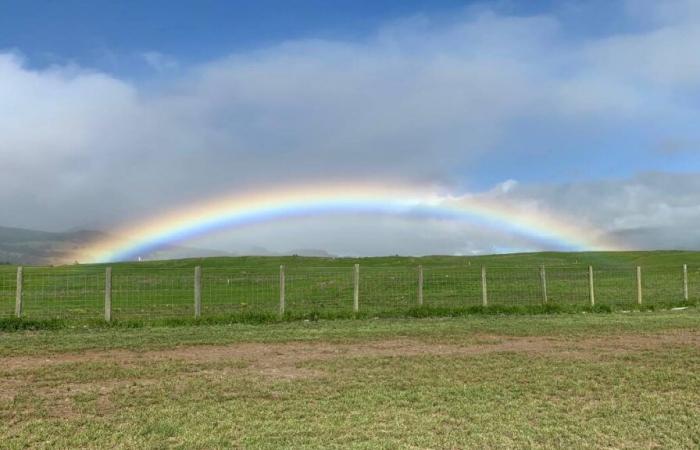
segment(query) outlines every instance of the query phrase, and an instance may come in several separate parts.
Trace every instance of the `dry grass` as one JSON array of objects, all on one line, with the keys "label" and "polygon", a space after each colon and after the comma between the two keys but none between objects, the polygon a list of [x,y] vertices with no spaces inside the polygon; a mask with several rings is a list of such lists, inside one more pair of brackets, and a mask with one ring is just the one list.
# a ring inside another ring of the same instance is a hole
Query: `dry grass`
[{"label": "dry grass", "polygon": [[[578,448],[698,448],[700,440],[700,315],[696,309],[683,312],[532,317],[470,318],[438,320],[357,321],[249,327],[214,327],[81,331],[69,337],[64,331],[0,335],[10,342],[0,363],[0,443],[7,448],[41,447],[204,448],[342,447],[487,448],[557,447]],[[54,347],[31,348],[53,336]],[[111,337],[111,346],[102,346]]]}]

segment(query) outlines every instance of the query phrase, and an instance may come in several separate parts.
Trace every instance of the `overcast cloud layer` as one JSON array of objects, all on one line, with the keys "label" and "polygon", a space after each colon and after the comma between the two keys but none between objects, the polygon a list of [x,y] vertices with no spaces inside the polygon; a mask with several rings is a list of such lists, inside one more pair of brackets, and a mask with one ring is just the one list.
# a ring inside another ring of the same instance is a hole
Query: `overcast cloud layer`
[{"label": "overcast cloud layer", "polygon": [[[511,200],[526,201],[593,223],[639,248],[700,248],[700,189],[700,3],[690,0],[670,2],[635,1],[623,4],[624,20],[635,25],[621,34],[573,37],[557,15],[510,17],[480,6],[451,17],[414,16],[386,24],[362,41],[303,40],[286,42],[189,67],[147,48],[140,56],[153,67],[153,78],[131,81],[82,67],[66,65],[30,70],[18,50],[0,51],[0,225],[53,230],[82,227],[112,230],[123,224],[240,188],[345,180],[385,180],[438,185],[457,194],[482,191]],[[313,247],[344,254],[449,253],[537,249],[536,243],[463,224],[383,218],[379,220],[330,218],[259,227],[201,241],[205,246],[237,251],[260,245],[274,251]]]}]

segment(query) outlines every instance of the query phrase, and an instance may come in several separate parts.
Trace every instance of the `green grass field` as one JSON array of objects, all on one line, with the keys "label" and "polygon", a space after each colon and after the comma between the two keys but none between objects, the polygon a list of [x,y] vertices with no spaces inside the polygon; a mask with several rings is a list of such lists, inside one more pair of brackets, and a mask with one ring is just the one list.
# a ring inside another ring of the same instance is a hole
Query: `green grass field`
[{"label": "green grass field", "polygon": [[700,445],[700,311],[693,307],[684,310],[598,314],[514,315],[479,315],[456,318],[302,321],[252,325],[244,324],[127,328],[77,326],[53,331],[0,332],[0,447],[7,448],[362,448],[696,448]]},{"label": "green grass field", "polygon": [[[700,252],[541,253],[469,257],[411,257],[350,258],[252,257],[189,259],[170,261],[113,264],[112,310],[116,321],[161,320],[193,317],[194,266],[203,267],[202,318],[209,320],[275,320],[279,305],[279,265],[286,265],[286,318],[353,318],[353,264],[360,264],[359,317],[421,315],[433,314],[447,315],[478,310],[482,304],[481,267],[487,268],[488,306],[496,310],[520,309],[533,311],[544,306],[552,309],[575,311],[589,307],[588,266],[594,266],[596,306],[609,309],[637,309],[636,265],[643,266],[643,307],[660,308],[695,303],[700,297]],[[103,317],[105,265],[74,265],[58,267],[24,267],[23,316],[29,320],[57,319],[79,321],[99,320]],[[0,265],[0,318],[13,317],[15,307],[16,267]],[[424,269],[424,307],[418,312],[418,265]],[[689,302],[684,302],[682,264],[688,264]],[[546,270],[548,300],[545,306],[539,270],[543,264]]]}]

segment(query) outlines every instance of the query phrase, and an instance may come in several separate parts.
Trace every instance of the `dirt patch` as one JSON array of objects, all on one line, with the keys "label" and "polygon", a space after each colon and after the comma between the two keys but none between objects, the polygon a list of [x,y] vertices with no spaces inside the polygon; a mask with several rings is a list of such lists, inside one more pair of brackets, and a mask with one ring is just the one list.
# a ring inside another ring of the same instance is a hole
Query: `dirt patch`
[{"label": "dirt patch", "polygon": [[338,358],[415,356],[428,355],[445,355],[466,356],[497,352],[511,352],[541,354],[556,354],[580,357],[596,357],[603,354],[643,351],[682,345],[700,347],[700,332],[686,330],[681,332],[649,335],[627,335],[579,339],[543,337],[515,337],[492,335],[475,335],[466,343],[436,343],[406,338],[343,344],[307,342],[271,343],[241,343],[222,346],[190,346],[141,352],[124,350],[91,351],[80,353],[58,354],[46,357],[25,356],[0,358],[1,370],[5,372],[26,369],[33,369],[67,363],[114,363],[127,366],[146,364],[150,362],[175,361],[194,363],[223,362],[229,360],[246,360],[250,367],[264,373],[278,373],[278,369],[287,369],[300,363],[313,360],[326,360]]}]

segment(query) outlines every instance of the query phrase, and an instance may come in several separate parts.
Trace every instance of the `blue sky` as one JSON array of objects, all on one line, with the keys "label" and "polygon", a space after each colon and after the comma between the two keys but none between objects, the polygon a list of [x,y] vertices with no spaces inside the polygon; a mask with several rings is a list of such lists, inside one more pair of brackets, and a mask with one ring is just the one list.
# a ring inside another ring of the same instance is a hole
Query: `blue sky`
[{"label": "blue sky", "polygon": [[145,51],[156,51],[190,63],[203,61],[236,52],[273,45],[284,40],[311,38],[338,40],[363,40],[386,22],[416,15],[448,16],[470,8],[487,8],[507,14],[524,15],[556,13],[565,25],[570,37],[608,34],[635,25],[610,12],[618,10],[620,5],[605,1],[587,1],[582,8],[577,2],[537,1],[514,1],[482,2],[451,0],[409,0],[387,1],[351,0],[299,0],[292,3],[278,0],[234,1],[217,0],[185,1],[154,0],[150,1],[127,0],[123,1],[87,0],[42,1],[4,0],[0,5],[0,48],[16,49],[26,56],[29,65],[41,66],[69,61],[129,76],[142,71],[132,56]]},{"label": "blue sky", "polygon": [[267,0],[251,1],[169,1],[165,0],[143,1],[20,1],[2,1],[0,20],[0,40],[4,47],[17,48],[29,57],[31,63],[39,65],[66,60],[127,74],[137,69],[124,60],[110,62],[110,57],[127,58],[131,54],[147,51],[157,51],[188,62],[202,61],[235,52],[274,44],[282,40],[312,37],[330,39],[361,39],[387,20],[423,12],[444,13],[464,7],[465,2],[415,0],[382,2],[341,0],[330,2],[321,0],[288,2]]},{"label": "blue sky", "polygon": [[[227,1],[0,1],[0,115],[0,163],[11,169],[0,181],[0,198],[7,211],[0,224],[57,230],[82,226],[107,230],[228,192],[260,186],[356,180],[379,180],[433,186],[457,195],[484,195],[580,220],[613,235],[632,236],[632,246],[694,248],[700,245],[695,234],[686,230],[700,214],[694,181],[700,169],[700,4],[694,0],[531,1],[263,1]],[[380,252],[396,253],[459,252],[528,247],[529,243],[483,230],[450,231],[435,223],[444,239],[415,246],[416,238],[390,239],[404,224],[389,225]],[[232,250],[265,245],[281,252],[288,241],[299,247],[317,246],[296,225],[221,237],[204,244]],[[360,244],[337,245],[335,251],[350,253]],[[28,192],[19,188],[27,178],[37,182]],[[321,245],[334,251],[332,232]],[[314,226],[331,227],[330,220]]]}]

